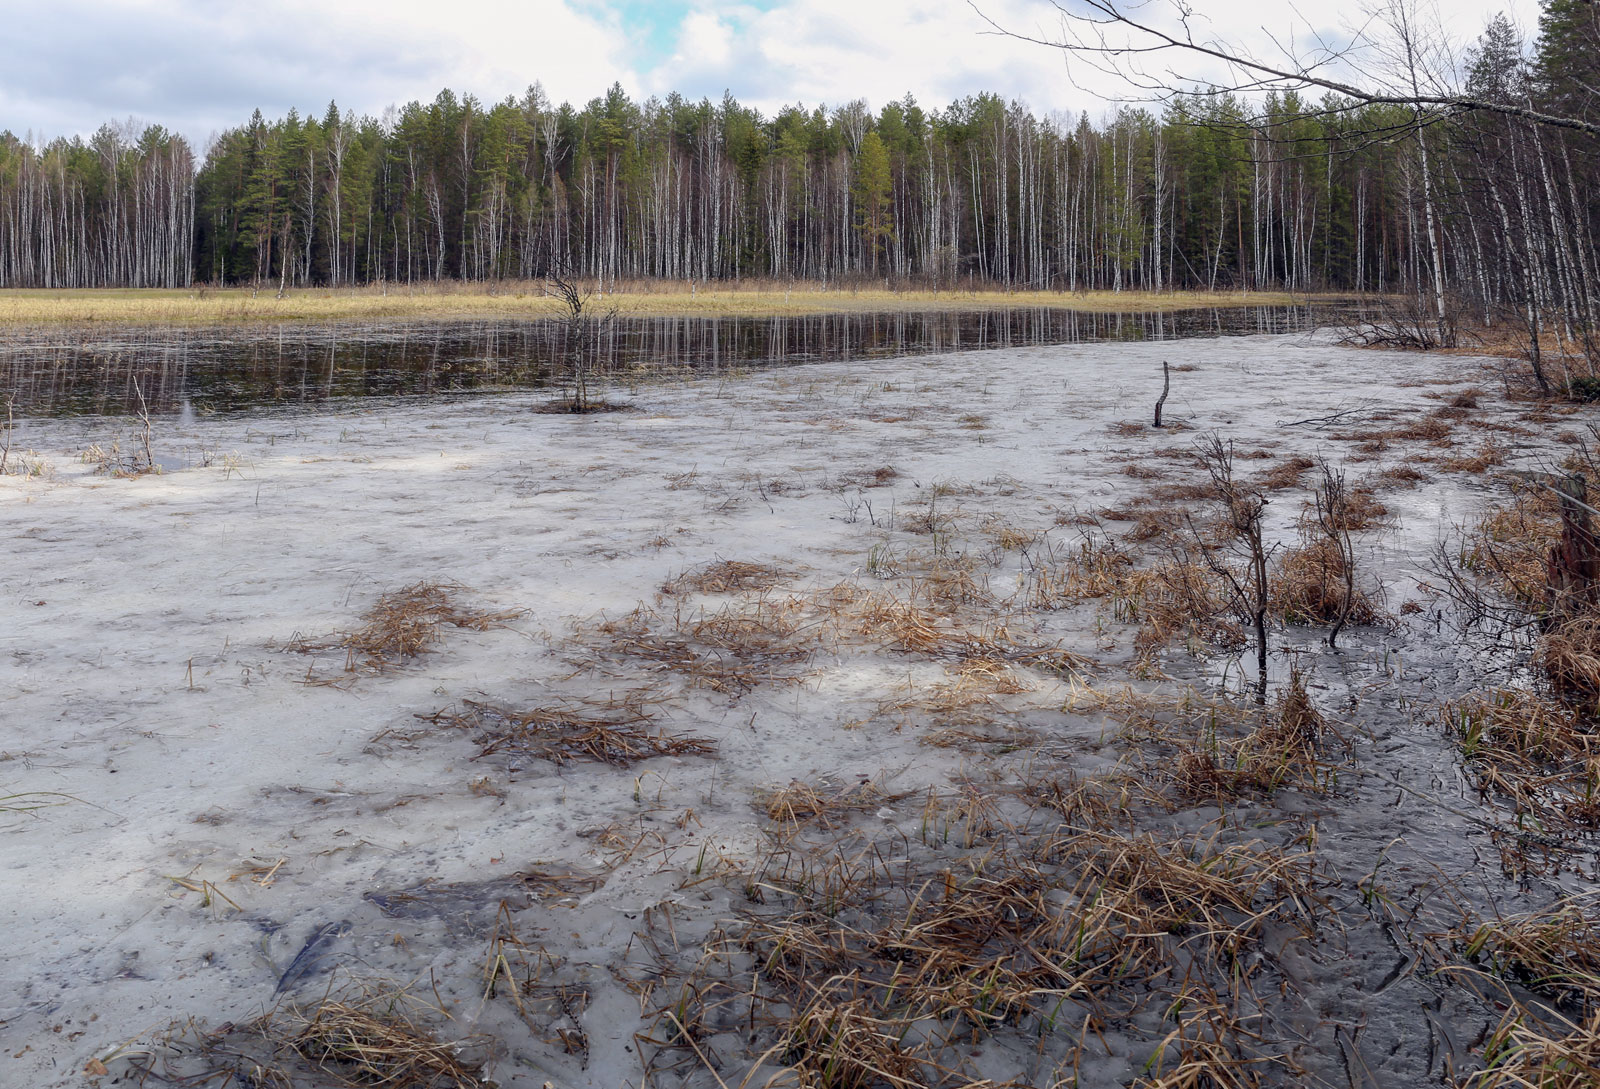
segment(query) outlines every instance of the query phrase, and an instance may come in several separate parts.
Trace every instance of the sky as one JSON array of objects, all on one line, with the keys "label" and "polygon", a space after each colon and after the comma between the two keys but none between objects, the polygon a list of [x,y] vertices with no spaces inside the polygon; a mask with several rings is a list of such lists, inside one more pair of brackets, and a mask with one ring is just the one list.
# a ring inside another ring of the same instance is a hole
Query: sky
[{"label": "sky", "polygon": [[[1042,0],[974,0],[928,0],[666,0],[0,0],[8,63],[0,71],[0,129],[44,138],[90,134],[106,122],[156,123],[181,133],[202,150],[213,134],[246,122],[257,107],[270,119],[294,109],[321,117],[331,100],[364,116],[413,100],[430,100],[444,87],[490,102],[521,94],[536,81],[551,99],[580,105],[617,83],[637,99],[676,91],[690,98],[720,99],[725,91],[768,114],[789,103],[836,105],[862,97],[875,109],[909,93],[931,108],[983,90],[1024,101],[1036,111],[1101,114],[1128,92],[1082,65],[1069,69],[1059,51],[994,35],[983,14],[1011,30],[1048,38],[1059,37],[1059,11]],[[1360,18],[1359,0],[1317,4],[1253,0],[1189,0],[1207,33],[1271,50],[1271,36],[1313,30],[1335,37]],[[1437,4],[1454,33],[1469,40],[1493,12],[1505,9],[1525,27],[1536,21],[1536,0],[1420,0]],[[1171,0],[1143,0],[1158,9]]]}]

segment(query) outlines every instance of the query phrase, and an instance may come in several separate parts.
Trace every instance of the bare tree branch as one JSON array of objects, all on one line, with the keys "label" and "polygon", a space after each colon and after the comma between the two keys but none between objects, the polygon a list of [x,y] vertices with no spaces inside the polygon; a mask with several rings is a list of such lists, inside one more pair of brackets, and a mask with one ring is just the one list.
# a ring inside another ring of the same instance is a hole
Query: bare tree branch
[{"label": "bare tree branch", "polygon": [[[1523,119],[1541,125],[1600,135],[1600,123],[1546,112],[1531,106],[1465,94],[1447,87],[1405,89],[1380,85],[1364,86],[1323,73],[1339,63],[1349,63],[1360,48],[1381,46],[1373,30],[1377,17],[1372,15],[1344,46],[1333,47],[1319,39],[1316,49],[1303,53],[1275,37],[1274,44],[1285,57],[1280,63],[1261,60],[1237,43],[1195,37],[1191,23],[1195,10],[1181,0],[1168,0],[1179,26],[1169,30],[1131,12],[1150,5],[1119,0],[1075,0],[1075,7],[1052,3],[1061,18],[1062,36],[1055,40],[1010,30],[985,13],[976,0],[968,4],[1000,36],[1056,49],[1159,100],[1190,94],[1210,95],[1272,90],[1293,91],[1315,88],[1345,96],[1355,105],[1394,105],[1443,114],[1485,112]],[[1235,75],[1224,87],[1172,66],[1159,77],[1153,77],[1140,66],[1144,58],[1177,56],[1191,63],[1217,60]],[[1406,43],[1416,43],[1416,29],[1406,17],[1397,29]],[[1108,30],[1127,35],[1113,38]]]}]

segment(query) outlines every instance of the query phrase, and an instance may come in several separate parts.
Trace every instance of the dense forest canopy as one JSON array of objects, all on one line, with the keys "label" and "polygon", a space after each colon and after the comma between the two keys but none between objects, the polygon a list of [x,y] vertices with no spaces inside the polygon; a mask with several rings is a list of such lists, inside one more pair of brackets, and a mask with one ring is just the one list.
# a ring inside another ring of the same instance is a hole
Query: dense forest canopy
[{"label": "dense forest canopy", "polygon": [[[536,85],[520,97],[488,105],[447,91],[373,119],[329,106],[321,117],[253,118],[217,138],[197,170],[187,143],[155,126],[140,133],[107,127],[90,139],[37,145],[0,133],[0,286],[186,285],[193,282],[339,286],[383,281],[527,279],[561,266],[601,279],[875,278],[907,283],[1077,289],[1273,287],[1393,291],[1448,284],[1479,299],[1563,308],[1594,297],[1595,141],[1510,118],[1283,94],[1245,103],[1228,94],[1175,99],[1156,112],[1124,107],[1100,121],[1044,115],[986,93],[930,110],[908,97],[873,112],[860,100],[834,108],[790,106],[769,117],[734,100],[632,99],[618,86],[580,108],[550,102]],[[1592,110],[1596,45],[1592,3],[1547,0],[1537,43],[1527,50],[1504,18],[1491,23],[1469,57],[1472,94]]]}]

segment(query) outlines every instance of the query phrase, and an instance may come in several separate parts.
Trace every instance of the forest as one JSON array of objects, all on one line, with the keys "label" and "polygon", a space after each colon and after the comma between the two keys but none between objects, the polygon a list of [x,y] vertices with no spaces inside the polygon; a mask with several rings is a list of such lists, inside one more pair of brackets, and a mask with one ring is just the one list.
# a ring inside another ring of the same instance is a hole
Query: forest
[{"label": "forest", "polygon": [[[161,128],[104,127],[89,140],[30,141],[0,132],[0,287],[186,286],[192,283],[292,286],[540,278],[556,267],[606,283],[622,279],[880,281],[937,288],[974,285],[1063,290],[1229,288],[1433,293],[1442,319],[1446,293],[1486,316],[1505,311],[1536,327],[1555,314],[1570,328],[1591,326],[1600,259],[1593,242],[1600,174],[1593,136],[1497,113],[1280,93],[1254,98],[1222,93],[1173,97],[1158,111],[1123,107],[1099,120],[1036,112],[986,93],[928,110],[908,96],[874,112],[860,99],[837,107],[791,105],[770,118],[734,100],[631,99],[619,85],[581,107],[553,104],[538,86],[492,105],[449,92],[371,117],[329,105],[322,116],[254,117],[215,138],[200,163],[184,139]],[[1579,112],[1596,64],[1594,16],[1577,0],[1547,0],[1535,41],[1525,44],[1504,16],[1492,21],[1466,55],[1462,92],[1473,99]]]}]

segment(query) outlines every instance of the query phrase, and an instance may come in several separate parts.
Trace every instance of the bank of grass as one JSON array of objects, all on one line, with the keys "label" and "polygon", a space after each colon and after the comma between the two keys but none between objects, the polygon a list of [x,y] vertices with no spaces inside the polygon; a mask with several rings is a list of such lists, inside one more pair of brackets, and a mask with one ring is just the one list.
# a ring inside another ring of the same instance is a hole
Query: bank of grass
[{"label": "bank of grass", "polygon": [[[252,288],[0,290],[0,327],[99,325],[207,326],[291,322],[551,317],[560,314],[560,304],[539,281],[489,283],[448,282],[337,288],[287,289],[280,298],[275,287]],[[867,311],[926,311],[1044,307],[1103,313],[1289,305],[1339,301],[1344,296],[1295,294],[1284,292],[1094,292],[906,289],[751,281],[702,285],[679,282],[649,281],[614,285],[597,297],[597,304],[633,316],[778,316]]]}]

